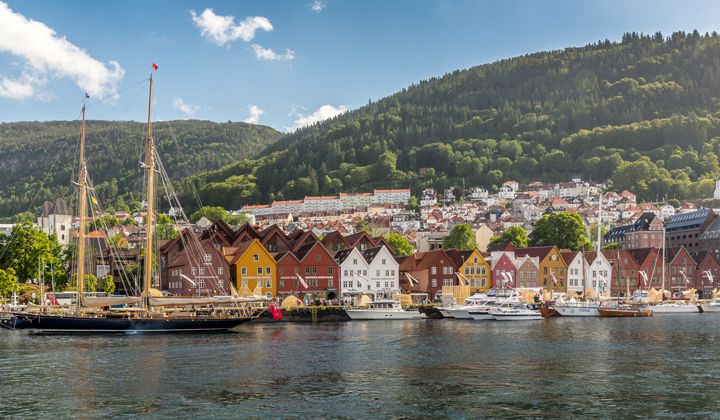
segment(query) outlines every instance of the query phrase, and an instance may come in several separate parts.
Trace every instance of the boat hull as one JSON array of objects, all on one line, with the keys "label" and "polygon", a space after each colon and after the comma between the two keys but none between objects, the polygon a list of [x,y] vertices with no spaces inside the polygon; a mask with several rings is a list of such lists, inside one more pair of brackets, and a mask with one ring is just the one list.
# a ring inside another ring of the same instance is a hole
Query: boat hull
[{"label": "boat hull", "polygon": [[720,311],[720,305],[703,304],[702,306],[701,304],[701,308],[703,312],[715,313],[719,313]]},{"label": "boat hull", "polygon": [[448,310],[444,310],[449,313],[451,318],[460,319],[469,319],[473,318],[469,315],[468,309],[446,309]]},{"label": "boat hull", "polygon": [[440,309],[439,311],[443,317],[444,318],[454,318],[454,317],[448,310],[444,309]]},{"label": "boat hull", "polygon": [[700,307],[693,305],[680,305],[676,306],[664,305],[657,305],[652,307],[653,315],[664,314],[670,314],[693,313],[700,313]]},{"label": "boat hull", "polygon": [[250,320],[252,318],[137,318],[115,317],[99,317],[95,318],[85,317],[25,314],[15,314],[2,322],[4,327],[17,330],[27,330],[44,333],[86,334],[121,333],[169,333],[192,332],[220,332],[230,330]]},{"label": "boat hull", "polygon": [[380,311],[376,310],[348,309],[346,311],[351,320],[398,320],[421,319],[422,316],[420,312],[412,311]]},{"label": "boat hull", "polygon": [[471,312],[469,313],[473,320],[492,320],[494,319],[492,315],[490,315],[488,311],[478,311],[476,312]]},{"label": "boat hull", "polygon": [[560,316],[567,317],[599,317],[600,315],[597,307],[569,307],[555,306],[555,310]]},{"label": "boat hull", "polygon": [[649,309],[641,310],[614,309],[607,309],[599,308],[598,311],[601,317],[648,317],[652,315],[653,311]]},{"label": "boat hull", "polygon": [[540,308],[541,313],[544,318],[555,317],[560,316],[559,312],[553,307],[545,305],[542,305]]},{"label": "boat hull", "polygon": [[536,314],[493,314],[492,316],[495,320],[500,321],[522,321],[543,320],[542,314],[538,313]]}]

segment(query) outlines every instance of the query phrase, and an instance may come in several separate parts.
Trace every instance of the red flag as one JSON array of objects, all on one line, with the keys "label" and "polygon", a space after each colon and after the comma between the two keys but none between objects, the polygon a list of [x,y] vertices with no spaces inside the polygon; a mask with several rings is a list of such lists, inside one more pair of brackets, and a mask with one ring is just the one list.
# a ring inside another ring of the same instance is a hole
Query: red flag
[{"label": "red flag", "polygon": [[153,70],[158,70],[159,66],[154,63],[152,63],[152,66]]},{"label": "red flag", "polygon": [[282,313],[275,303],[273,303],[268,308],[272,316],[274,321],[276,321],[282,318]]}]

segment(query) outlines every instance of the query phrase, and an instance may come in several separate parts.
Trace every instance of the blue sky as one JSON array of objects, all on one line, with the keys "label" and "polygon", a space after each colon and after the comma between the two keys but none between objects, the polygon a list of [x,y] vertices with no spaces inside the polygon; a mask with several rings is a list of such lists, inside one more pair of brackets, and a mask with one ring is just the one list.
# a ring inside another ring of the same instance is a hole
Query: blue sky
[{"label": "blue sky", "polygon": [[146,89],[142,83],[154,61],[161,67],[156,73],[155,120],[193,118],[220,121],[248,121],[288,130],[388,95],[418,81],[458,69],[541,50],[578,46],[606,38],[616,41],[626,31],[671,33],[676,30],[720,31],[720,0],[674,1],[665,0],[639,1],[431,1],[427,0],[357,1],[330,0],[264,1],[209,1],[133,0],[119,2],[39,0],[31,1],[0,0],[0,121],[77,119],[83,90],[93,93],[89,119],[144,120]]}]

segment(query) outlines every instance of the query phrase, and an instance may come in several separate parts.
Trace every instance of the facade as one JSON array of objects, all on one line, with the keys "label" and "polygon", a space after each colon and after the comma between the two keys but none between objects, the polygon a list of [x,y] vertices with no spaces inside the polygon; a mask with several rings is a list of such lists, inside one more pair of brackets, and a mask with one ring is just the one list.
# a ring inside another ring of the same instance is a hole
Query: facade
[{"label": "facade", "polygon": [[[404,290],[415,293],[427,293],[429,301],[439,301],[442,297],[442,286],[453,286],[458,284],[455,273],[457,269],[452,260],[445,251],[441,250],[426,252],[418,252],[400,260],[401,288]],[[418,280],[417,284],[408,278],[407,274]]]},{"label": "facade", "polygon": [[485,292],[489,290],[491,286],[491,279],[490,266],[479,251],[477,249],[469,251],[448,250],[446,252],[453,260],[458,269],[457,273],[462,279],[464,284],[470,287],[470,293]]},{"label": "facade", "polygon": [[516,283],[519,288],[538,288],[539,261],[537,257],[530,257],[526,256],[516,260],[517,268],[517,279]]},{"label": "facade", "polygon": [[691,256],[697,262],[696,279],[696,288],[699,292],[701,298],[707,299],[711,299],[713,290],[718,287],[718,281],[720,281],[720,259],[718,258],[720,253],[706,251],[702,251]]},{"label": "facade", "polygon": [[567,265],[563,259],[557,247],[553,246],[540,247],[520,248],[514,250],[515,256],[517,258],[525,256],[534,257],[538,257],[539,262],[538,287],[557,293],[567,293]]},{"label": "facade", "polygon": [[[184,233],[186,240],[174,243],[175,249],[170,251],[171,258],[167,261],[166,277],[161,275],[161,288],[175,295],[187,296],[200,295],[229,295],[231,278],[230,273],[230,267],[220,251],[215,247],[212,241],[208,239],[200,241],[192,234]],[[181,250],[186,247],[193,248],[192,252],[175,252],[178,248]]]},{"label": "facade", "polygon": [[567,291],[575,293],[584,293],[584,283],[586,267],[585,266],[585,257],[582,252],[574,251],[561,252],[563,259],[567,265]]},{"label": "facade", "polygon": [[666,226],[666,248],[677,248],[684,247],[693,252],[700,250],[700,237],[717,217],[711,209],[702,209],[690,212],[677,214],[670,218]]},{"label": "facade", "polygon": [[697,276],[696,271],[696,263],[685,247],[680,247],[682,248],[670,250],[667,256],[667,266],[669,270],[667,274],[669,282],[666,288],[674,293],[678,293],[694,287]]},{"label": "facade", "polygon": [[393,293],[397,293],[400,289],[399,280],[399,264],[395,259],[391,252],[383,245],[368,249],[361,253],[368,265],[368,275],[367,275],[369,290],[375,297],[382,296],[390,297]]},{"label": "facade", "polygon": [[369,282],[368,275],[369,265],[360,251],[356,248],[350,248],[335,252],[334,259],[339,266],[340,281],[339,279],[340,289],[340,298],[344,299],[350,297],[360,295],[369,291]]},{"label": "facade", "polygon": [[602,294],[611,290],[616,279],[613,274],[612,265],[603,253],[597,254],[597,252],[586,252],[584,255],[584,288],[583,292],[585,293],[589,290],[597,290]]},{"label": "facade", "polygon": [[[629,251],[624,249],[618,249],[616,250],[606,250],[602,252],[606,260],[611,264],[612,270],[611,274],[612,280],[609,285],[612,296],[624,296],[631,284],[637,285],[639,266],[635,259]],[[595,287],[590,280],[587,287]],[[630,286],[630,292],[635,289]]]},{"label": "facade", "polygon": [[410,198],[410,188],[406,189],[375,189],[373,193],[373,202],[377,204],[397,204],[408,205]]},{"label": "facade", "polygon": [[650,212],[645,212],[633,223],[628,225],[617,227],[608,232],[604,237],[604,243],[617,243],[619,248],[623,249],[644,248],[654,247],[658,248],[662,246],[663,224],[655,214]]},{"label": "facade", "polygon": [[52,202],[46,201],[43,205],[41,215],[37,220],[38,229],[49,235],[55,234],[59,243],[63,245],[68,245],[71,240],[70,230],[71,230],[73,217],[64,199],[59,198]]},{"label": "facade", "polygon": [[339,266],[327,249],[319,242],[312,242],[304,245],[294,252],[295,256],[299,261],[299,274],[308,286],[307,289],[302,290],[302,294],[309,294],[315,297],[330,299],[336,299],[339,295]]},{"label": "facade", "polygon": [[306,196],[303,201],[302,211],[305,213],[310,213],[334,211],[341,211],[341,203],[339,198],[335,196]]},{"label": "facade", "polygon": [[517,287],[517,267],[514,253],[511,251],[497,251],[492,253],[492,288],[513,287]]},{"label": "facade", "polygon": [[720,249],[720,217],[716,217],[704,231],[700,237],[700,250],[705,251],[713,252]]},{"label": "facade", "polygon": [[[640,248],[627,251],[634,259],[638,266],[638,276],[636,284],[630,283],[629,286],[635,286],[640,289],[645,289],[654,288],[659,290],[663,287],[662,280],[663,258],[660,249],[656,248]],[[644,277],[647,276],[647,285]],[[667,279],[667,271],[666,276]]]},{"label": "facade", "polygon": [[237,247],[226,248],[225,257],[229,264],[231,269],[231,277],[238,291],[242,294],[252,293],[259,290],[263,295],[273,297],[277,295],[276,269],[276,262],[272,255],[266,250],[258,239],[253,239],[252,241],[244,242]]},{"label": "facade", "polygon": [[367,207],[373,203],[373,195],[370,193],[340,193],[339,195],[340,205],[341,209],[353,209],[359,207]]}]

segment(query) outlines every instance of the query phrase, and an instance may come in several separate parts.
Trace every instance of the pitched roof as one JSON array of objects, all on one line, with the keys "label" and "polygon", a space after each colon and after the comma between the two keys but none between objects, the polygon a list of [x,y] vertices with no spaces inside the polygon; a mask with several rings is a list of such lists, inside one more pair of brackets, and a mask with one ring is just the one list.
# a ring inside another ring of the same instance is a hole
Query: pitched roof
[{"label": "pitched roof", "polygon": [[560,254],[567,265],[570,265],[576,257],[578,255],[578,251],[562,251]]},{"label": "pitched roof", "polygon": [[361,253],[365,259],[368,263],[372,262],[377,256],[383,248],[383,246],[377,246],[379,247],[368,248],[361,252]]},{"label": "pitched roof", "polygon": [[638,248],[636,249],[629,249],[628,252],[634,259],[638,265],[642,265],[655,248]]},{"label": "pitched roof", "polygon": [[461,251],[459,250],[452,249],[450,250],[446,250],[446,254],[451,258],[456,267],[461,267],[469,257],[473,254],[474,250]]},{"label": "pitched roof", "polygon": [[705,208],[693,212],[677,214],[671,217],[666,226],[666,230],[674,230],[692,228],[700,226],[706,219],[711,216],[712,210]]},{"label": "pitched roof", "polygon": [[345,249],[337,251],[333,257],[339,264],[342,264],[349,256],[353,251],[356,248],[347,248],[349,249]]},{"label": "pitched roof", "polygon": [[542,247],[536,247],[520,248],[514,249],[515,257],[520,257],[526,255],[532,257],[537,257],[542,260],[551,252],[554,247],[552,246],[544,246]]}]

